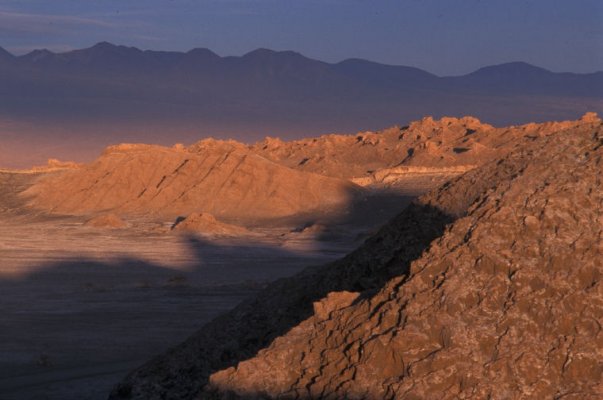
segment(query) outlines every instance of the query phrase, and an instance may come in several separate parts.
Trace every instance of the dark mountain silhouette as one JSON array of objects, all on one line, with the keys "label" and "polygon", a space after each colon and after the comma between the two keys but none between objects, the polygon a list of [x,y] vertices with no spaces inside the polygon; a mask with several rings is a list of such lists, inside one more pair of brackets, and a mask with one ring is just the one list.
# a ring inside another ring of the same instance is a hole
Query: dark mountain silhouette
[{"label": "dark mountain silhouette", "polygon": [[458,81],[459,85],[470,87],[475,90],[488,91],[499,94],[527,94],[599,97],[603,96],[603,72],[599,72],[587,74],[561,73],[555,73],[543,68],[537,67],[524,62],[512,62],[494,66],[485,67],[465,76],[451,79]]},{"label": "dark mountain silhouette", "polygon": [[[239,57],[221,57],[207,49],[194,49],[188,52],[150,51],[103,42],[89,48],[61,53],[39,50],[17,57],[0,50],[0,120],[27,121],[27,128],[13,128],[17,136],[41,142],[58,135],[72,143],[84,140],[95,152],[72,155],[59,152],[59,156],[88,160],[105,145],[118,141],[139,141],[169,144],[178,141],[192,142],[207,134],[253,142],[267,135],[289,138],[327,133],[377,129],[397,124],[403,125],[424,116],[473,115],[488,123],[503,125],[576,118],[588,111],[603,112],[603,73],[581,74],[555,73],[523,63],[512,63],[483,68],[468,75],[453,77],[440,77],[413,67],[383,65],[365,60],[351,59],[334,64],[313,60],[295,52],[258,49]],[[7,157],[0,153],[0,164],[6,164]]]},{"label": "dark mountain silhouette", "polygon": [[5,62],[11,61],[15,58],[12,54],[5,50],[4,48],[0,47],[0,61],[7,61]]}]

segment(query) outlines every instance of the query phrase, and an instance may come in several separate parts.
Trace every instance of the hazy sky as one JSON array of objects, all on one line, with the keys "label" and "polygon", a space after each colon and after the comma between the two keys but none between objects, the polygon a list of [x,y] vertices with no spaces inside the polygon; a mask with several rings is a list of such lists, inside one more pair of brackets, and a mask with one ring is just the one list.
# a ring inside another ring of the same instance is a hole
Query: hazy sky
[{"label": "hazy sky", "polygon": [[36,48],[47,48],[58,51],[87,47],[99,41],[106,41],[147,49],[170,50],[188,50],[195,47],[207,47],[222,55],[241,55],[260,46],[280,50],[295,50],[313,58],[334,62],[353,57],[364,58],[385,63],[416,66],[438,74],[444,75],[467,73],[481,66],[513,61],[524,61],[556,71],[589,72],[603,69],[603,0],[272,0],[0,0],[0,46],[20,55]]}]

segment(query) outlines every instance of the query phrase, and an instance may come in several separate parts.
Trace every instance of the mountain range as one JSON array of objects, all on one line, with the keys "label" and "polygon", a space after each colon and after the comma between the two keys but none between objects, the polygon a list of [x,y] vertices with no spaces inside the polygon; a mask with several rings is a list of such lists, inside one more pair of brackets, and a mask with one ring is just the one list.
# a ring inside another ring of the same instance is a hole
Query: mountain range
[{"label": "mountain range", "polygon": [[[55,155],[77,159],[90,159],[87,149],[98,152],[101,147],[114,142],[131,140],[169,144],[178,141],[191,142],[203,136],[231,137],[248,142],[270,135],[291,138],[327,133],[378,129],[396,124],[402,125],[426,115],[473,115],[488,123],[502,125],[575,118],[589,111],[603,112],[603,72],[585,74],[557,73],[522,62],[515,62],[482,68],[464,76],[441,77],[414,67],[385,65],[360,59],[350,59],[337,63],[328,63],[308,58],[296,52],[258,49],[239,57],[232,56],[222,57],[207,49],[194,49],[187,52],[150,51],[102,42],[89,48],[60,53],[40,49],[18,57],[0,48],[0,127],[4,136],[12,138],[12,143],[37,143],[40,149],[55,149],[53,154],[40,150],[40,158]],[[10,155],[0,150],[0,164],[10,164]],[[4,149],[11,147],[2,143]]]}]

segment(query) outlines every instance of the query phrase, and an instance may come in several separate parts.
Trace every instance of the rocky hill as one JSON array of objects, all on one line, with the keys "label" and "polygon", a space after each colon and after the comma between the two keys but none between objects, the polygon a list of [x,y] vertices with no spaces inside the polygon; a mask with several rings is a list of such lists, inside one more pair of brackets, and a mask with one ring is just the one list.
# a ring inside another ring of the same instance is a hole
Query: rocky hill
[{"label": "rocky hill", "polygon": [[453,180],[416,201],[355,252],[333,264],[309,269],[297,276],[275,282],[256,297],[210,323],[179,346],[131,373],[113,392],[110,399],[275,398],[493,398],[559,398],[594,399],[603,397],[603,360],[602,347],[603,293],[601,284],[603,241],[603,125],[594,120],[543,136],[529,135],[517,142],[513,151]]},{"label": "rocky hill", "polygon": [[147,145],[121,145],[109,147],[95,162],[76,169],[48,175],[42,178],[32,187],[23,194],[30,199],[30,206],[58,213],[77,214],[87,214],[107,211],[131,214],[147,214],[173,218],[196,212],[207,212],[219,218],[247,220],[283,217],[319,210],[324,211],[347,204],[362,190],[354,184],[342,180],[294,170],[270,161],[251,152],[241,143],[207,139],[188,148],[182,146],[166,147]]},{"label": "rocky hill", "polygon": [[581,129],[601,120],[593,113],[588,113],[579,120],[495,128],[472,117],[434,119],[430,117],[412,123],[407,127],[395,127],[379,132],[367,132],[354,135],[330,135],[288,142],[270,138],[251,146],[232,140],[204,139],[188,147],[178,144],[170,148],[156,145],[126,144],[108,147],[99,159],[88,165],[51,164],[69,167],[47,169],[58,172],[43,177],[25,193],[33,207],[58,213],[81,214],[112,212],[132,214],[148,214],[173,218],[196,212],[207,212],[221,219],[241,220],[264,220],[318,212],[325,213],[348,208],[363,191],[358,185],[382,188],[401,187],[404,194],[423,193],[446,180],[503,156],[529,140],[546,136],[563,129]]},{"label": "rocky hill", "polygon": [[501,157],[513,149],[518,140],[549,135],[557,131],[595,122],[599,120],[595,113],[587,113],[579,120],[573,121],[553,122],[496,128],[469,116],[461,118],[445,117],[435,121],[432,117],[426,117],[405,127],[393,127],[382,131],[372,132],[361,132],[355,135],[329,135],[286,142],[276,138],[267,138],[251,147],[254,152],[274,161],[296,169],[347,179],[369,177],[374,181],[383,181],[385,176],[395,174],[397,168],[410,172],[444,172],[461,173],[496,158]]}]

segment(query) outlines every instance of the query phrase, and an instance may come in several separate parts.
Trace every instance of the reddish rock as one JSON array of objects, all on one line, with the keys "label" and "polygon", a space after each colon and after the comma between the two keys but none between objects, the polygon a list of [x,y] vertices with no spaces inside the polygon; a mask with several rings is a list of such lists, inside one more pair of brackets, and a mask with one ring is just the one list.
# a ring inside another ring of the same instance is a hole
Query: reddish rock
[{"label": "reddish rock", "polygon": [[350,182],[291,169],[268,160],[251,152],[242,144],[232,141],[219,141],[208,139],[194,145],[187,149],[138,144],[123,144],[107,148],[101,157],[94,162],[75,170],[66,171],[43,177],[24,193],[32,207],[59,213],[80,215],[108,211],[134,215],[146,215],[153,214],[172,218],[198,211],[210,213],[220,218],[258,220],[289,216],[337,207],[345,206],[362,190]]},{"label": "reddish rock", "polygon": [[253,233],[244,227],[225,223],[218,220],[212,215],[207,213],[192,213],[185,218],[176,222],[172,228],[172,230],[183,232],[196,233],[207,236],[242,236],[253,235]]},{"label": "reddish rock", "polygon": [[313,315],[251,359],[210,376],[211,387],[218,393],[237,396],[261,395],[265,398],[332,398],[363,399],[488,398],[492,399],[551,398],[599,399],[603,397],[603,288],[601,281],[603,266],[601,213],[603,209],[603,128],[593,132],[568,131],[543,138],[497,162],[470,173],[423,200],[436,206],[443,192],[456,194],[468,186],[477,184],[480,193],[467,209],[447,209],[461,216],[411,267],[409,276],[392,278],[378,293],[354,304],[327,313],[318,307]]},{"label": "reddish rock", "polygon": [[327,135],[287,142],[278,139],[268,138],[252,146],[253,151],[262,156],[292,168],[348,179],[358,179],[369,176],[377,171],[400,167],[446,168],[455,167],[463,167],[469,169],[505,155],[523,140],[551,134],[560,130],[600,123],[601,121],[595,113],[587,113],[579,121],[550,122],[539,124],[496,128],[484,123],[473,117],[454,118],[445,116],[439,120],[428,117],[412,123],[407,127],[394,127],[378,132],[362,132],[355,135]]},{"label": "reddish rock", "polygon": [[549,125],[562,130],[539,135],[537,127],[523,127],[529,134],[516,141],[508,154],[458,177],[417,200],[348,257],[326,266],[310,268],[294,277],[277,281],[248,301],[210,323],[180,345],[129,374],[113,391],[111,399],[271,398],[401,398],[408,399],[451,398],[502,399],[539,398],[599,399],[603,397],[603,288],[600,281],[603,270],[603,182],[603,128],[599,121],[586,124]]},{"label": "reddish rock", "polygon": [[90,227],[97,228],[118,229],[127,227],[128,225],[123,219],[118,216],[114,214],[103,214],[105,215],[100,215],[92,218],[85,222],[85,225]]}]

